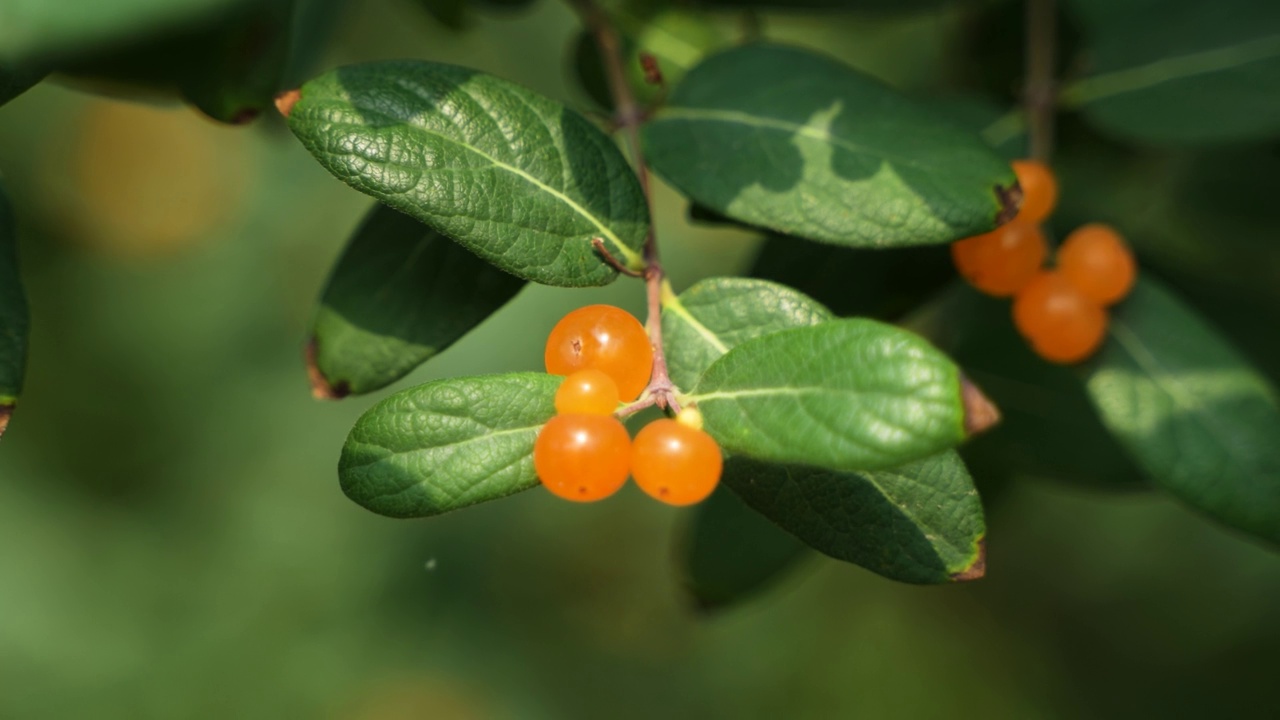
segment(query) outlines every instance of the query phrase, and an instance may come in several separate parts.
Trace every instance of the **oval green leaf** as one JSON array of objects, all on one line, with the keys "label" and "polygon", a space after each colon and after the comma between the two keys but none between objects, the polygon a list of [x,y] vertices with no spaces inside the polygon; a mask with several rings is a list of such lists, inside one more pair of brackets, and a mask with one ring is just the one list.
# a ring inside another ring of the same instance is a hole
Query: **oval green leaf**
[{"label": "oval green leaf", "polygon": [[444,379],[401,391],[376,404],[357,421],[344,445],[339,463],[339,476],[343,492],[355,502],[376,513],[399,518],[431,516],[514,494],[538,484],[531,453],[539,428],[555,414],[553,398],[562,378],[536,373],[515,374]]},{"label": "oval green leaf", "polygon": [[592,239],[599,237],[616,257],[636,268],[642,263],[638,250],[648,232],[648,210],[637,178],[613,142],[581,116],[554,101],[508,81],[458,66],[418,61],[372,63],[341,68],[306,83],[289,115],[289,127],[324,167],[347,184],[431,226],[507,272],[535,282],[563,286],[595,286],[610,283],[618,273],[593,250]]},{"label": "oval green leaf", "polygon": [[1196,508],[1223,523],[1280,544],[1280,408],[1274,388],[1209,325],[1155,280],[1144,277],[1111,320],[1110,336],[1088,377],[1087,389],[1105,424],[1152,480]]},{"label": "oval green leaf", "polygon": [[11,206],[2,184],[0,184],[0,436],[4,433],[22,388],[26,365],[29,324],[29,311],[18,268],[15,221]]},{"label": "oval green leaf", "polygon": [[498,269],[414,219],[380,203],[369,212],[334,268],[322,296],[312,335],[313,384],[318,396],[331,397],[365,393],[387,386],[448,347],[506,303],[526,285],[523,281]]},{"label": "oval green leaf", "polygon": [[1194,0],[1176,0],[1156,4],[1094,0],[1073,0],[1071,6],[1081,19],[1087,42],[1091,74],[1064,88],[1061,98],[1065,105],[1079,107],[1094,124],[1117,135],[1159,144],[1199,143],[1259,139],[1280,133],[1280,3],[1254,0],[1221,0],[1211,3]]},{"label": "oval green leaf", "polygon": [[751,339],[788,328],[814,325],[834,318],[830,311],[804,294],[777,283],[747,278],[712,278],[701,281],[677,296],[666,294],[662,300],[663,337],[670,376],[679,388],[692,388],[710,365],[736,345]]},{"label": "oval green leaf", "polygon": [[[685,588],[699,608],[708,611],[720,609],[763,591],[778,581],[805,556],[806,546],[799,539],[783,530],[747,506],[724,485],[730,482],[725,478],[720,489],[698,506],[690,524],[686,529],[681,553]],[[725,471],[734,472],[736,466],[731,462]]]},{"label": "oval green leaf", "polygon": [[827,57],[801,49],[771,45],[749,45],[714,55],[693,69],[673,93],[669,103],[643,129],[646,148],[651,166],[691,199],[735,220],[818,241],[858,247],[884,247],[943,243],[989,231],[1014,214],[1019,196],[1013,172],[978,136],[936,116],[877,81]]},{"label": "oval green leaf", "polygon": [[889,325],[865,319],[847,319],[775,332],[740,344],[708,367],[690,398],[703,413],[706,429],[728,452],[768,461],[809,465],[836,470],[886,469],[928,456],[957,445],[965,438],[965,415],[958,368],[944,355],[917,335]]},{"label": "oval green leaf", "polygon": [[966,468],[954,450],[895,468],[871,472],[836,472],[809,467],[769,464],[736,457],[727,462],[724,480],[746,503],[814,549],[839,560],[853,563],[888,578],[908,583],[931,584],[980,579],[985,572],[985,524],[981,501]]}]

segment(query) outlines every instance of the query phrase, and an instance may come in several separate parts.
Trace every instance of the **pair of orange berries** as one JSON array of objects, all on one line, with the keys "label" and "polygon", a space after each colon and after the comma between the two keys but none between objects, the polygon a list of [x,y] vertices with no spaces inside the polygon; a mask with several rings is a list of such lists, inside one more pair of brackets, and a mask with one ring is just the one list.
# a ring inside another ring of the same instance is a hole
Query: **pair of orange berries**
[{"label": "pair of orange berries", "polygon": [[1056,363],[1074,363],[1085,359],[1096,351],[1104,339],[1108,323],[1107,308],[1127,295],[1136,277],[1135,260],[1119,234],[1106,224],[1088,224],[1070,233],[1056,253],[1056,268],[1044,269],[1049,249],[1040,225],[1054,210],[1058,194],[1057,181],[1049,168],[1037,161],[1023,160],[1012,163],[1025,199],[1016,218],[994,231],[953,243],[952,253],[955,266],[971,285],[983,292],[998,297],[1014,296],[1013,323],[1039,356]]},{"label": "pair of orange berries", "polygon": [[635,400],[648,385],[654,358],[648,335],[637,319],[621,309],[606,305],[592,305],[573,311],[560,320],[549,335],[544,357],[548,373],[567,376],[554,396],[557,415],[542,428],[534,444],[534,467],[543,485],[556,496],[582,502],[598,501],[619,491],[630,474],[645,493],[670,505],[689,505],[705,499],[716,488],[724,464],[718,444],[701,429],[697,410],[685,410],[675,419],[657,419],[646,426],[632,440],[622,422],[614,416],[622,402]]}]

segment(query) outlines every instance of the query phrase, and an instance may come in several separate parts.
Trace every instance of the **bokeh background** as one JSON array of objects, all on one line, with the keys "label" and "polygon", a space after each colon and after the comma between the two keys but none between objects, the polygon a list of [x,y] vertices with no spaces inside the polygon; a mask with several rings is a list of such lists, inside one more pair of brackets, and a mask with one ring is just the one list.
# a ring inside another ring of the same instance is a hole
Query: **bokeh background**
[{"label": "bokeh background", "polygon": [[[121,103],[63,81],[44,84],[0,110],[0,161],[19,216],[33,330],[27,390],[0,448],[0,718],[337,718],[366,720],[508,718],[840,718],[1275,717],[1280,714],[1280,556],[1197,517],[1161,493],[1099,491],[1028,476],[988,488],[988,574],[981,582],[933,589],[895,584],[852,566],[815,558],[759,598],[711,614],[697,611],[685,593],[677,558],[689,512],[657,505],[632,488],[604,504],[575,507],[537,491],[422,522],[378,518],[344,498],[335,465],[347,429],[376,396],[319,404],[309,394],[300,352],[326,271],[370,202],[324,173],[275,117],[244,128],[220,127],[166,100]],[[1249,315],[1276,306],[1275,204],[1224,191],[1213,215],[1190,215],[1204,227],[1231,230],[1200,245],[1162,230],[1168,206],[1203,169],[1277,184],[1275,145],[1189,151],[1123,149],[1072,126],[1068,117],[1063,148],[1065,196],[1133,232],[1152,273],[1216,273],[1185,291],[1275,377],[1276,344]],[[766,16],[766,36],[818,47],[913,93],[979,90],[998,103],[1011,101],[1021,59],[1017,7],[999,3],[981,14],[949,10],[903,17]],[[461,32],[441,25],[411,0],[365,0],[347,5],[316,71],[358,60],[415,56],[480,67],[585,108],[590,102],[568,72],[577,27],[563,3],[543,0],[515,13],[479,12]],[[451,375],[538,369],[544,335],[561,313],[588,302],[609,302],[640,311],[642,289],[626,280],[591,291],[531,287],[474,332],[392,389]],[[676,287],[748,267],[759,242],[747,232],[688,224],[683,200],[660,187],[658,229]],[[1227,270],[1234,261],[1254,280],[1237,284]]]}]

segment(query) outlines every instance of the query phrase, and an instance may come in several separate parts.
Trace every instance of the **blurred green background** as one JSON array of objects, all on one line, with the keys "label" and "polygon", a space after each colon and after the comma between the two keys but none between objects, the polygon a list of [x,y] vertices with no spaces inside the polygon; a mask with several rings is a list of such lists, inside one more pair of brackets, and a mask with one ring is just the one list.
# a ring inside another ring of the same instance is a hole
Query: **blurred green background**
[{"label": "blurred green background", "polygon": [[[47,82],[0,110],[0,160],[19,215],[33,326],[28,389],[0,448],[0,718],[840,718],[1274,717],[1280,710],[1272,684],[1280,674],[1280,563],[1276,555],[1194,516],[1163,494],[1107,494],[1025,476],[988,496],[988,574],[981,582],[935,589],[898,585],[851,566],[814,558],[767,595],[711,616],[699,615],[684,595],[676,557],[687,511],[657,505],[632,488],[600,505],[572,506],[537,491],[427,521],[395,521],[371,515],[340,494],[335,466],[345,433],[374,397],[319,404],[310,398],[300,356],[313,305],[330,264],[369,203],[324,172],[274,117],[247,128],[222,128],[177,105],[122,103]],[[320,69],[364,59],[420,57],[479,67],[587,108],[589,103],[567,72],[578,27],[562,3],[545,0],[515,14],[478,14],[464,32],[442,27],[410,0],[379,0],[348,5]],[[975,32],[971,15],[947,11],[905,18],[767,17],[767,36],[818,47],[908,90],[930,93],[972,86],[1012,97],[1018,33]],[[601,300],[640,310],[641,287],[626,279],[598,292],[534,287],[398,387],[444,376],[538,368],[545,331],[569,308]],[[1151,212],[1151,194],[1201,155],[1122,151],[1090,137],[1075,164],[1104,186],[1075,187],[1119,218]],[[683,201],[664,187],[658,191],[658,229],[677,290],[706,275],[742,271],[757,242],[745,232],[688,225]],[[1198,297],[1205,309],[1229,320],[1250,306],[1264,277],[1240,291],[1209,285]],[[1277,165],[1275,147],[1233,150],[1252,173]],[[1148,254],[1173,277],[1198,263],[1170,248]],[[1274,243],[1274,234],[1242,219],[1227,242]],[[1246,322],[1227,329],[1267,368],[1276,355],[1246,342],[1259,331]],[[957,51],[982,60],[982,69],[950,60]]]}]

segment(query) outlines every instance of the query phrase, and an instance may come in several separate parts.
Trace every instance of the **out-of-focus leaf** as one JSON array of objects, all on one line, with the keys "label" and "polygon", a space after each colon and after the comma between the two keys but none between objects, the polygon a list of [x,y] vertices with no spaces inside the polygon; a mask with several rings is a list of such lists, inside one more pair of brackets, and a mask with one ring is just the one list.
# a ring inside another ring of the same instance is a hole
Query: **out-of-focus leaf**
[{"label": "out-of-focus leaf", "polygon": [[610,283],[618,273],[593,250],[592,238],[601,238],[611,253],[636,268],[642,263],[638,249],[648,232],[648,210],[635,175],[613,142],[584,118],[556,102],[509,82],[462,67],[404,60],[343,67],[306,83],[288,118],[291,129],[326,169],[348,184],[450,236],[496,266],[531,281],[560,286],[589,286]]},{"label": "out-of-focus leaf", "polygon": [[532,457],[534,443],[541,426],[555,414],[553,397],[562,379],[545,374],[525,373],[438,380],[396,393],[370,408],[355,424],[343,448],[338,471],[344,493],[355,502],[376,513],[401,518],[430,516],[510,495],[538,484]]},{"label": "out-of-focus leaf", "polygon": [[836,472],[809,467],[766,464],[744,458],[731,458],[725,467],[724,481],[755,509],[815,549],[834,558],[854,563],[891,579],[913,583],[940,583],[978,579],[985,573],[985,524],[981,502],[963,462],[955,452],[948,452],[882,471]]},{"label": "out-of-focus leaf", "polygon": [[[681,553],[686,590],[703,610],[716,610],[759,593],[778,580],[805,556],[805,544],[747,506],[722,484],[712,496],[698,506],[686,532]],[[736,466],[731,462],[727,470],[734,473]]]},{"label": "out-of-focus leaf", "polygon": [[670,376],[679,387],[692,388],[710,365],[730,349],[745,341],[787,328],[813,325],[835,317],[827,309],[807,296],[792,289],[772,282],[743,278],[711,278],[699,282],[678,296],[667,295],[663,299],[663,335]]},{"label": "out-of-focus leaf", "polygon": [[82,56],[109,46],[119,47],[160,32],[173,31],[219,21],[221,14],[252,4],[246,0],[113,0],[109,2],[70,2],[66,0],[8,0],[0,4],[0,64],[72,56]]},{"label": "out-of-focus leaf", "polygon": [[1034,354],[1013,326],[1008,300],[986,297],[958,280],[953,286],[904,322],[931,339],[959,364],[965,374],[977,383],[998,407],[1003,420],[997,425],[959,448],[988,500],[994,492],[1019,476],[1033,476],[1081,486],[1109,490],[1135,490],[1149,487],[1139,470],[1101,422],[1074,369],[1046,362]]},{"label": "out-of-focus leaf", "polygon": [[321,299],[312,335],[316,393],[329,398],[364,393],[385,387],[446,348],[507,302],[525,285],[523,281],[496,268],[407,215],[380,204],[371,210],[336,264]]},{"label": "out-of-focus leaf", "polygon": [[817,241],[856,247],[885,247],[944,243],[988,231],[1014,215],[1020,197],[1012,171],[978,136],[934,115],[877,81],[822,55],[795,48],[771,45],[749,45],[716,54],[693,69],[643,131],[652,167],[693,200],[738,221]]},{"label": "out-of-focus leaf", "polygon": [[18,271],[18,262],[16,244],[16,231],[13,212],[2,184],[0,184],[0,436],[4,433],[21,391],[25,372],[29,326],[29,313],[26,298]]},{"label": "out-of-focus leaf", "polygon": [[890,468],[934,454],[959,444],[966,436],[965,413],[958,370],[948,358],[917,335],[870,319],[848,319],[783,330],[743,342],[713,363],[702,376],[691,397],[703,414],[706,430],[730,453],[781,463],[800,463],[836,470],[860,470]]},{"label": "out-of-focus leaf", "polygon": [[45,73],[18,66],[8,66],[0,63],[0,106],[15,98],[39,82],[43,77]]},{"label": "out-of-focus leaf", "polygon": [[1254,0],[1222,0],[1210,3],[1193,0],[1143,0],[1123,2],[1112,0],[1073,0],[1069,4],[1083,23],[1090,74],[1063,89],[1062,102],[1081,109],[1094,124],[1116,135],[1154,143],[1217,142],[1258,138],[1280,134],[1280,3]]},{"label": "out-of-focus leaf", "polygon": [[1208,325],[1156,281],[1144,277],[1111,319],[1109,338],[1088,377],[1087,388],[1106,425],[1152,480],[1197,509],[1226,524],[1280,544],[1280,410],[1274,389]]}]

